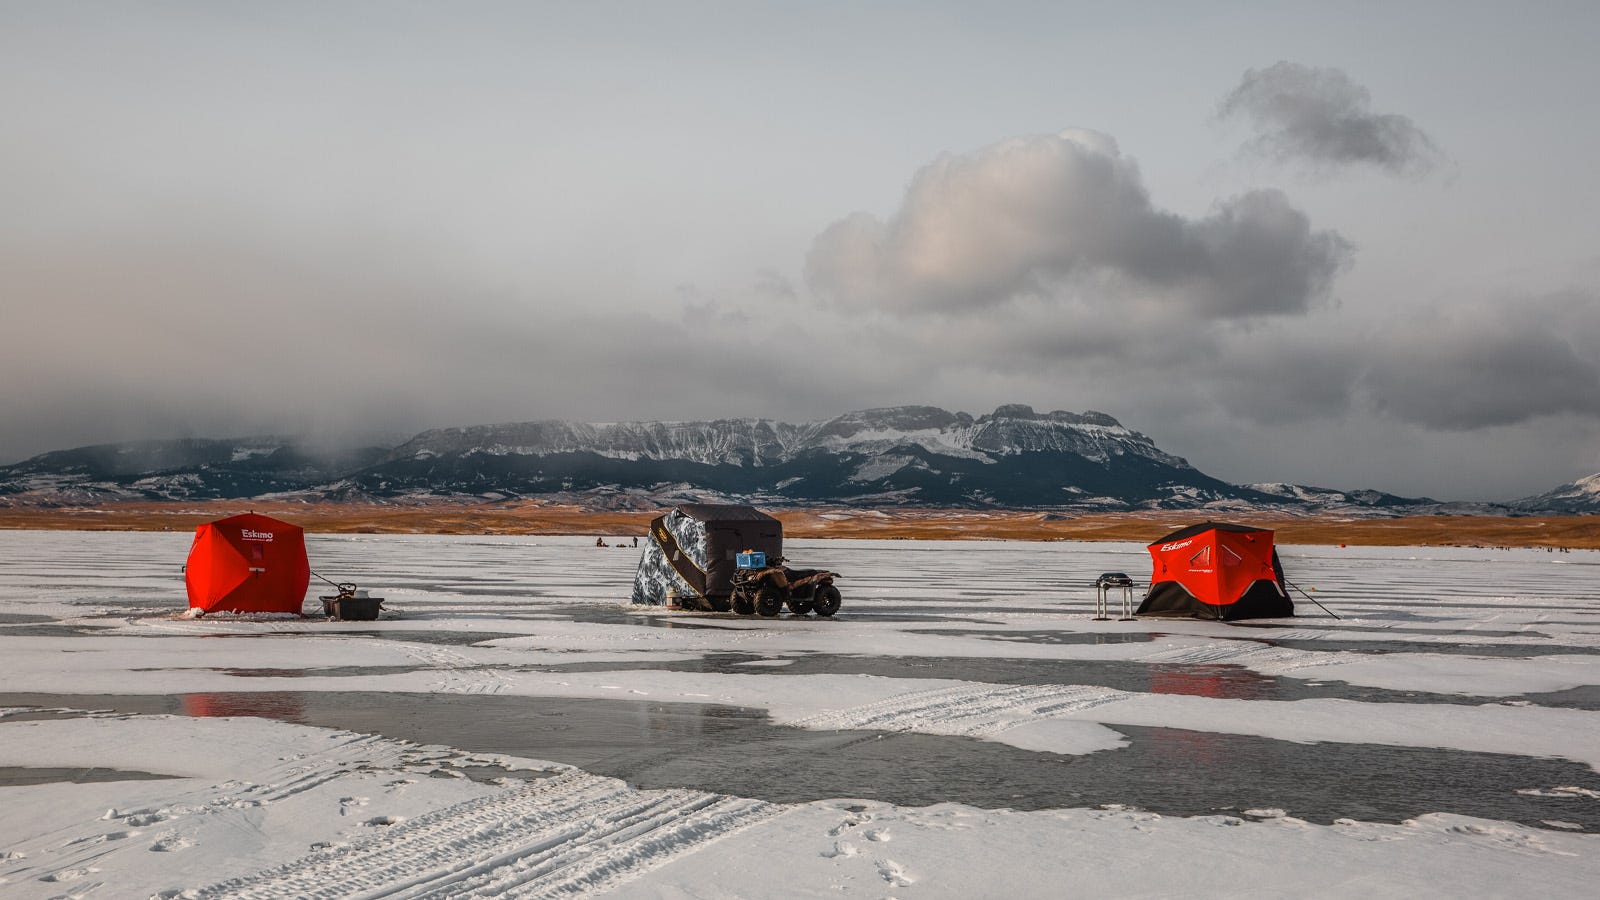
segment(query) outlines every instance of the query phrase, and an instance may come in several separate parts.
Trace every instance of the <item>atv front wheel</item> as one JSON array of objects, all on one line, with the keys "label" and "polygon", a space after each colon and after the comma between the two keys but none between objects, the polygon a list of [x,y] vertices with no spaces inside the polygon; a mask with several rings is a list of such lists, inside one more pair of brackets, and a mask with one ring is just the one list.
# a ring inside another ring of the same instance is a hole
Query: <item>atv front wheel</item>
[{"label": "atv front wheel", "polygon": [[732,594],[731,601],[732,611],[740,615],[752,615],[755,611],[755,604],[748,594],[742,590],[737,590]]},{"label": "atv front wheel", "polygon": [[776,588],[768,586],[761,589],[755,602],[755,612],[764,617],[777,616],[783,605],[783,593]]}]

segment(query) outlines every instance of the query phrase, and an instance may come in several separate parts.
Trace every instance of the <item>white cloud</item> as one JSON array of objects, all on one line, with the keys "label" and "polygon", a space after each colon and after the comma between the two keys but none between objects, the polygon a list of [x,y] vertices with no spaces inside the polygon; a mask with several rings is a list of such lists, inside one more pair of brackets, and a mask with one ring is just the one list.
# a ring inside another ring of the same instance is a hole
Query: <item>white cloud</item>
[{"label": "white cloud", "polygon": [[1312,230],[1308,217],[1277,191],[1253,191],[1219,202],[1204,218],[1188,219],[1153,206],[1137,167],[1107,135],[1074,129],[1059,134],[1014,138],[962,155],[945,155],[915,174],[899,209],[886,220],[861,212],[836,222],[815,239],[807,259],[807,281],[816,294],[847,308],[878,309],[893,313],[978,311],[1022,297],[1059,294],[1064,282],[1095,278],[1106,301],[1155,303],[1168,310],[1208,319],[1303,312],[1324,296],[1350,249],[1335,232]]}]

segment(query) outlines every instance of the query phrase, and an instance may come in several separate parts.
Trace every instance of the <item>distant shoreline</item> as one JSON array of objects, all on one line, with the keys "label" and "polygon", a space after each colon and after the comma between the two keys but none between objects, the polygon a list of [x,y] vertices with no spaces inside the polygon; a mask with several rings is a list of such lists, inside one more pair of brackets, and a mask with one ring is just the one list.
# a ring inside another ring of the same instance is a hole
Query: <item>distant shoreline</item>
[{"label": "distant shoreline", "polygon": [[[789,538],[968,539],[1118,541],[1149,542],[1176,528],[1210,519],[1250,523],[1275,530],[1280,544],[1398,546],[1490,546],[1600,549],[1600,516],[1430,516],[1391,518],[1355,518],[1326,515],[1298,517],[1191,510],[1075,514],[1071,512],[904,509],[816,508],[770,510],[783,521]],[[480,503],[445,502],[398,505],[246,501],[124,502],[82,507],[0,507],[0,530],[190,531],[201,523],[251,509],[301,525],[310,533],[357,534],[461,534],[642,536],[659,509],[594,509],[524,500]]]}]

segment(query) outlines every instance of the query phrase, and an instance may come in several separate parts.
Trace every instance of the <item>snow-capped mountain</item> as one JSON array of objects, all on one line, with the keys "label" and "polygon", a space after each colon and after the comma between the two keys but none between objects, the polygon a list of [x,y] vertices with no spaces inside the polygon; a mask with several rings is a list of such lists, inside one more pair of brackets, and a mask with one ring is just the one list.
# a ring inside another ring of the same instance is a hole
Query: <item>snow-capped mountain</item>
[{"label": "snow-capped mountain", "polygon": [[1562,512],[1573,514],[1600,513],[1600,472],[1561,486],[1543,494],[1515,501],[1509,504],[1514,509],[1537,512]]},{"label": "snow-capped mountain", "polygon": [[421,433],[348,481],[359,492],[380,496],[421,492],[534,494],[679,490],[690,486],[717,496],[757,498],[765,502],[816,502],[980,506],[1188,507],[1225,499],[1268,499],[1205,475],[1104,413],[1035,412],[1027,406],[1009,405],[981,418],[924,406],[863,410],[820,422],[793,424],[766,419],[728,419],[705,422],[585,424],[555,421],[438,430]]},{"label": "snow-capped mountain", "polygon": [[1413,508],[1438,505],[1438,501],[1428,498],[1408,498],[1373,490],[1342,491],[1334,489],[1277,482],[1247,484],[1242,486],[1275,497],[1303,502],[1324,510]]},{"label": "snow-capped mountain", "polygon": [[788,423],[762,417],[688,422],[583,423],[548,421],[429,430],[397,444],[330,451],[296,438],[194,439],[106,444],[47,453],[0,469],[0,505],[84,504],[124,500],[178,500],[292,496],[315,500],[546,496],[592,505],[656,506],[685,501],[750,501],[769,505],[824,504],[1107,510],[1203,508],[1224,512],[1270,509],[1287,512],[1339,511],[1365,516],[1455,512],[1600,512],[1600,474],[1511,505],[1479,504],[1469,507],[1372,491],[1345,491],[1280,483],[1233,485],[1207,475],[1102,412],[1037,412],[1024,405],[1007,405],[980,417],[923,405],[863,410],[816,422]]},{"label": "snow-capped mountain", "polygon": [[1027,406],[1010,405],[978,418],[923,405],[855,411],[824,422],[795,424],[757,418],[715,420],[707,422],[641,422],[593,424],[550,421],[427,431],[396,448],[384,461],[479,454],[502,456],[551,456],[566,453],[589,453],[620,460],[675,460],[710,465],[753,467],[779,465],[809,451],[876,455],[899,448],[918,447],[930,453],[986,461],[1001,456],[1031,452],[1069,453],[1102,462],[1119,455],[1130,454],[1185,469],[1187,462],[1158,450],[1146,436],[1128,430],[1110,416],[1092,411],[1080,415],[1061,411],[1040,415]]}]

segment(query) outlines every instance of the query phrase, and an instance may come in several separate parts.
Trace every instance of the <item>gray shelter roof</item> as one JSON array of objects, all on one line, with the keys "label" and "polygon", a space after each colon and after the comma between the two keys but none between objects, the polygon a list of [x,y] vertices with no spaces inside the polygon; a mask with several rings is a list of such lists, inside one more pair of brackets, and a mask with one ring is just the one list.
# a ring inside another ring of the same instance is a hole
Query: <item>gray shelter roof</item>
[{"label": "gray shelter roof", "polygon": [[776,518],[747,505],[702,504],[680,504],[677,508],[686,515],[703,522],[762,521],[776,522]]}]

